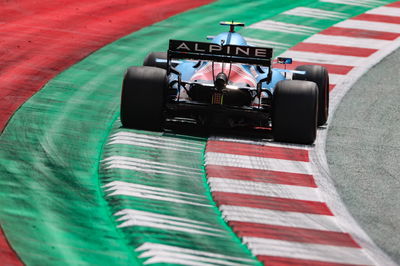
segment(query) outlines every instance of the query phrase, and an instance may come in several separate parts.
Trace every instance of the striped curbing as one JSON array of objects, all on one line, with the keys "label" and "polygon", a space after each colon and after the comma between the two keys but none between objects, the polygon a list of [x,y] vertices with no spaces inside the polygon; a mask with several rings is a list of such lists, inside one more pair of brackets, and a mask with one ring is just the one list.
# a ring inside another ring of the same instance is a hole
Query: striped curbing
[{"label": "striped curbing", "polygon": [[297,16],[313,18],[333,20],[339,19],[343,19],[347,16],[345,14],[340,12],[330,11],[325,10],[316,8],[301,7],[297,7],[297,8],[292,9],[282,13],[283,14]]},{"label": "striped curbing", "polygon": [[[316,145],[305,148],[299,145],[281,146],[260,141],[255,142],[215,137],[209,140],[206,152],[206,166],[209,185],[214,199],[220,208],[226,221],[259,260],[268,265],[396,265],[392,260],[377,248],[347,212],[339,199],[329,176],[323,150],[327,129],[320,129]],[[331,94],[334,96],[332,110],[338,104],[337,93],[341,97],[355,79],[390,52],[400,46],[399,35],[400,1],[387,6],[375,8],[363,14],[339,23],[305,40],[281,55],[300,59],[301,63],[293,64],[291,68],[301,64],[322,64],[328,68],[331,80],[335,87]],[[377,3],[377,1],[351,1],[325,0],[321,2],[366,6]],[[287,14],[297,14],[289,10]],[[294,150],[288,152],[288,147]]]},{"label": "striped curbing", "polygon": [[156,243],[146,242],[140,246],[135,250],[138,252],[142,252],[139,258],[146,258],[144,264],[166,263],[184,265],[198,266],[215,265],[226,265],[231,266],[247,265],[252,262],[251,260],[239,257],[232,256],[228,256],[217,253],[207,252],[175,246],[160,244]]},{"label": "striped curbing", "polygon": [[144,132],[136,130],[119,129],[121,123],[117,120],[115,128],[104,150],[104,158],[101,163],[101,173],[104,194],[114,215],[116,225],[129,240],[139,259],[143,264],[166,263],[192,265],[255,265],[259,263],[222,220],[219,212],[207,191],[205,184],[205,172],[202,166],[206,139],[170,134]]},{"label": "striped curbing", "polygon": [[250,25],[249,28],[254,29],[258,29],[266,31],[274,31],[283,33],[287,33],[301,35],[309,35],[319,31],[319,29],[314,27],[310,27],[306,26],[293,24],[289,23],[280,22],[272,20],[266,20]]},{"label": "striped curbing", "polygon": [[[215,158],[212,153],[206,153],[207,170],[210,165],[214,170],[219,172],[219,178],[215,178],[209,175],[208,180],[214,199],[220,207],[223,214],[228,223],[249,247],[256,256],[267,264],[269,256],[322,262],[367,265],[372,264],[368,257],[364,255],[362,248],[356,243],[350,234],[341,227],[341,221],[338,221],[322,197],[320,188],[315,186],[315,180],[304,184],[300,183],[294,184],[279,184],[276,180],[271,184],[266,181],[262,182],[258,180],[250,181],[231,179],[229,173],[224,174],[226,164],[219,161],[231,161],[234,154],[228,153],[220,153],[220,157]],[[285,159],[278,159],[286,162],[283,164],[272,163],[273,167],[278,168],[289,176],[293,173],[297,174],[301,173],[309,178],[312,176],[312,163]],[[241,166],[235,163],[236,167],[241,167],[243,177],[251,180],[251,172],[255,169],[260,169],[259,165],[266,165],[265,170],[277,171],[267,163],[271,158],[255,156],[247,158],[241,158],[242,161],[248,159],[250,163],[245,166]],[[253,149],[266,150],[268,146],[254,145]],[[308,163],[307,170],[299,163]],[[249,173],[246,173],[246,168],[249,168]]]},{"label": "striped curbing", "polygon": [[383,1],[375,0],[319,0],[322,2],[338,4],[349,5],[364,7],[373,7],[378,4],[384,5],[383,4],[385,3]]}]

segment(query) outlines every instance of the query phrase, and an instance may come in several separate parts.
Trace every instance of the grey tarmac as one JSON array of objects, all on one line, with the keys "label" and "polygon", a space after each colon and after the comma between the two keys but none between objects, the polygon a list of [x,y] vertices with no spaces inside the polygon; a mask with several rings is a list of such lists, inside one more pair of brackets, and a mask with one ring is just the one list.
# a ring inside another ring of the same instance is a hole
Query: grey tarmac
[{"label": "grey tarmac", "polygon": [[396,262],[400,264],[400,81],[399,77],[400,59],[400,49],[398,49],[366,73],[346,94],[335,113],[329,128],[326,146],[326,153],[331,175],[339,194],[350,212],[360,225],[378,246],[382,249]]}]

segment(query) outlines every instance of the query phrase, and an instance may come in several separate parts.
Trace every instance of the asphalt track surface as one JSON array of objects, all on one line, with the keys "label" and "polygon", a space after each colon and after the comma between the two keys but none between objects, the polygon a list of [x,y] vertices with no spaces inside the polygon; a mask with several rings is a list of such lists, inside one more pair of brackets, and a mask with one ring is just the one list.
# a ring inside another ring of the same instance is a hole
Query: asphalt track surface
[{"label": "asphalt track surface", "polygon": [[400,263],[400,244],[399,240],[400,226],[400,196],[399,192],[400,186],[400,104],[400,82],[398,77],[400,61],[400,50],[397,50],[374,67],[353,86],[343,99],[335,113],[328,134],[326,152],[330,170],[338,191],[348,209],[361,226],[379,247],[381,248],[398,263]]}]

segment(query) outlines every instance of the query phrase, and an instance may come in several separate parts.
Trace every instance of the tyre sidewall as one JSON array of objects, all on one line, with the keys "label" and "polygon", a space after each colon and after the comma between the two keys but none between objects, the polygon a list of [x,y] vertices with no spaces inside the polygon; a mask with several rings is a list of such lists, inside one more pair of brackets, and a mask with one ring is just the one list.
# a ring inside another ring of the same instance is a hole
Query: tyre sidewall
[{"label": "tyre sidewall", "polygon": [[319,109],[318,114],[318,126],[324,125],[327,121],[329,114],[329,77],[327,69],[325,67],[317,65],[304,65],[296,67],[296,70],[301,71],[305,71],[306,73],[304,75],[295,73],[293,75],[293,80],[303,80],[312,81],[316,83],[318,87],[319,94],[319,98],[318,100],[319,104],[318,109]]},{"label": "tyre sidewall", "polygon": [[165,101],[165,90],[167,86],[167,79],[166,70],[154,67],[142,66],[144,67],[130,67],[126,73],[123,81],[121,97],[121,121],[124,127],[147,130],[151,130],[158,131],[162,129],[164,118],[163,114]]},{"label": "tyre sidewall", "polygon": [[277,83],[274,93],[272,105],[272,127],[274,139],[278,141],[305,144],[309,144],[313,143],[316,137],[318,102],[318,90],[317,86],[314,82],[294,80],[284,80]]}]

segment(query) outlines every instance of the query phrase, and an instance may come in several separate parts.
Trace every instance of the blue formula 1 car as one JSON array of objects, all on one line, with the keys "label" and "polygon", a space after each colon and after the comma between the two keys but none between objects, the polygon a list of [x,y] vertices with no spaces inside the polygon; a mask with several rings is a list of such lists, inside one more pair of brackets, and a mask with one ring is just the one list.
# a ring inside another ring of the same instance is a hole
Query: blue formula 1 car
[{"label": "blue formula 1 car", "polygon": [[[253,127],[272,128],[273,137],[277,141],[310,144],[316,139],[316,128],[326,123],[328,116],[329,92],[329,83],[328,72],[324,67],[315,65],[302,65],[292,71],[284,69],[273,68],[272,64],[273,52],[272,48],[250,46],[234,28],[245,24],[234,22],[221,22],[222,25],[228,25],[230,30],[213,37],[211,42],[199,42],[176,40],[170,40],[168,52],[153,52],[146,57],[142,66],[129,67],[124,77],[121,100],[121,122],[124,127],[138,129],[158,131],[163,130],[167,119],[189,118],[206,127]],[[277,64],[291,64],[291,58],[277,58]],[[292,78],[287,78],[288,71]]]}]

